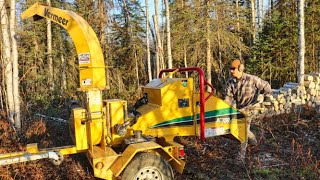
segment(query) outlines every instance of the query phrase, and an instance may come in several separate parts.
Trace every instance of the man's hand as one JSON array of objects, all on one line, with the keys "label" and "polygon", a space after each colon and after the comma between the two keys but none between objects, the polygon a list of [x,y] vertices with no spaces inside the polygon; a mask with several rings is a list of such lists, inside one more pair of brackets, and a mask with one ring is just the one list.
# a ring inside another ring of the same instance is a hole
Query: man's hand
[{"label": "man's hand", "polygon": [[252,116],[254,111],[256,110],[260,110],[261,109],[261,105],[258,101],[258,103],[253,104],[240,109],[238,110],[247,116],[250,117]]},{"label": "man's hand", "polygon": [[260,94],[261,95],[258,95],[257,99],[257,103],[262,103],[264,100],[264,95]]},{"label": "man's hand", "polygon": [[245,107],[241,109],[239,109],[240,112],[244,114],[246,114],[244,115],[249,117],[252,116],[253,112],[253,107],[252,106],[249,106]]}]

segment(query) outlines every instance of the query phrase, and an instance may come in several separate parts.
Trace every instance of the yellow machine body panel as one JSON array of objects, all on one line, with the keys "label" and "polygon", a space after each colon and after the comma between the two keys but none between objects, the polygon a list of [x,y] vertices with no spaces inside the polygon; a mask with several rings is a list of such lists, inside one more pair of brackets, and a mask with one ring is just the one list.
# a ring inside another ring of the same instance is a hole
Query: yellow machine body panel
[{"label": "yellow machine body panel", "polygon": [[[189,78],[169,78],[163,82],[159,79],[155,79],[144,87],[143,88],[143,92],[147,94],[148,99],[148,103],[142,106],[137,109],[142,115],[137,122],[132,128],[135,129],[141,129],[144,134],[159,137],[165,137],[169,142],[176,136],[200,136],[200,118],[199,114],[200,110],[199,103],[199,93],[195,92],[193,84],[193,79]],[[205,103],[205,137],[231,134],[241,142],[244,142],[246,138],[246,129],[245,116],[240,112],[226,103],[221,99],[212,95]],[[209,96],[206,92],[205,97]]]},{"label": "yellow machine body panel", "polygon": [[46,4],[37,2],[33,5],[22,13],[22,18],[24,19],[32,17],[36,19],[43,17],[48,19],[58,24],[67,30],[73,41],[75,45],[78,54],[80,71],[80,87],[82,90],[86,90],[90,88],[94,88],[105,89],[106,85],[105,72],[105,68],[103,54],[97,37],[95,33],[89,24],[80,16],[73,12],[51,7]]},{"label": "yellow machine body panel", "polygon": [[121,136],[116,133],[115,125],[120,124],[124,124],[127,119],[127,102],[123,100],[117,99],[109,99],[104,101],[104,106],[106,109],[106,121],[107,125],[106,128],[108,139],[108,143],[112,144],[110,145],[120,144],[123,140],[124,137]]},{"label": "yellow machine body panel", "polygon": [[90,163],[93,168],[94,172],[94,176],[99,178],[106,179],[113,179],[113,177],[114,173],[110,170],[111,165],[114,163],[119,156],[112,148],[108,147],[105,149],[103,149],[97,146],[93,146],[93,151],[89,151],[89,153],[87,153],[88,158],[90,161]]},{"label": "yellow machine body panel", "polygon": [[[164,126],[160,123],[165,123],[168,119],[182,122],[185,121],[193,120],[194,109],[192,105],[193,103],[193,99],[192,95],[193,91],[193,78],[170,78],[163,82],[159,79],[155,79],[148,84],[142,89],[144,93],[148,94],[148,104],[141,106],[138,110],[142,115],[138,120],[136,124],[132,126],[132,129],[141,129],[144,134],[150,135],[158,137],[167,136],[166,138],[177,136],[184,136],[192,134],[195,134],[195,129],[193,124],[185,125],[186,130],[181,131],[180,127],[176,126],[170,126],[170,128]],[[171,121],[167,125],[173,124],[175,122]]]},{"label": "yellow machine body panel", "polygon": [[[221,99],[215,96],[211,96],[205,103],[205,137],[209,137],[222,135],[231,134],[242,143],[246,140],[246,120],[244,114],[232,107]],[[201,124],[197,123],[197,135],[200,136],[200,125]],[[198,99],[199,95],[197,92],[195,95],[195,99]],[[200,112],[200,108],[196,106],[198,112]],[[206,98],[209,94],[205,92],[205,96]],[[199,119],[199,117],[196,118]]]},{"label": "yellow machine body panel", "polygon": [[98,110],[95,114],[94,111],[91,116],[91,121],[87,123],[87,117],[89,113],[87,113],[86,109],[82,108],[76,108],[72,110],[72,112],[70,120],[70,133],[76,146],[77,150],[85,150],[89,148],[88,144],[95,145],[100,144],[102,140],[102,135],[103,137],[105,127],[104,126],[105,122],[104,124],[105,119],[100,116],[102,116],[100,112]]},{"label": "yellow machine body panel", "polygon": [[71,120],[70,127],[71,134],[73,134],[73,136],[71,136],[76,145],[76,148],[79,150],[83,150],[88,149],[87,132],[85,123],[83,122],[86,118],[86,113],[85,109],[81,108],[76,108],[72,110],[72,115],[70,119]]},{"label": "yellow machine body panel", "polygon": [[102,97],[102,94],[100,90],[91,90],[87,92],[87,105],[86,109],[88,110],[87,115],[87,120],[88,122],[86,123],[87,127],[87,131],[89,135],[88,138],[88,142],[91,146],[94,145],[100,144],[101,141],[103,141],[104,133],[104,129],[106,124],[104,115],[103,114],[103,102],[101,101]]}]

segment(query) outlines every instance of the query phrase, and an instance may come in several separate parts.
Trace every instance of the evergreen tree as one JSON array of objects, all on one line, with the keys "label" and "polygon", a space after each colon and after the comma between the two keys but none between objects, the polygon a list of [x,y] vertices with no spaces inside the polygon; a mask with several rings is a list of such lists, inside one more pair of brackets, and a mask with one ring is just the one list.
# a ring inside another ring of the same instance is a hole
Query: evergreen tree
[{"label": "evergreen tree", "polygon": [[305,0],[306,4],[305,13],[305,25],[306,23],[305,30],[306,51],[305,54],[305,67],[306,73],[311,72],[319,72],[320,70],[319,64],[320,48],[320,36],[319,32],[320,26],[319,22],[320,18],[320,1],[316,0]]},{"label": "evergreen tree", "polygon": [[[210,32],[209,37],[211,43],[212,61],[213,82],[212,83],[220,89],[223,85],[228,73],[228,69],[224,66],[239,56],[239,49],[242,53],[242,56],[248,57],[248,46],[245,41],[241,41],[249,34],[249,25],[247,19],[247,14],[245,4],[243,1],[239,1],[238,18],[236,11],[236,3],[232,1],[209,1],[208,5],[203,1],[190,0],[184,1],[175,1],[172,10],[172,41],[174,65],[179,67],[185,65],[183,60],[186,53],[187,61],[188,66],[199,66],[206,70],[207,49],[206,49],[208,40],[206,35]],[[206,16],[210,18],[209,25]]]},{"label": "evergreen tree", "polygon": [[297,15],[297,2],[290,1],[279,1],[275,6],[270,17],[267,17],[265,22],[261,33],[259,33],[259,38],[255,47],[255,51],[256,59],[252,58],[247,66],[251,73],[256,74],[261,74],[261,77],[265,79],[270,80],[275,88],[282,86],[286,82],[292,81],[296,82],[297,63],[298,53],[298,49],[297,42],[298,44]]},{"label": "evergreen tree", "polygon": [[[141,6],[138,1],[133,1],[125,0],[123,1],[118,1],[118,9],[112,17],[113,21],[110,35],[111,39],[110,43],[114,53],[111,65],[113,69],[111,70],[113,75],[110,77],[115,86],[111,87],[111,92],[118,91],[119,95],[124,95],[127,93],[131,93],[133,94],[137,91],[133,90],[139,85],[139,79],[143,82],[147,82],[147,77],[145,73],[145,68],[142,60],[144,56],[145,52],[145,45],[144,41],[145,35],[145,18],[144,13]],[[135,71],[138,68],[138,80]]]}]

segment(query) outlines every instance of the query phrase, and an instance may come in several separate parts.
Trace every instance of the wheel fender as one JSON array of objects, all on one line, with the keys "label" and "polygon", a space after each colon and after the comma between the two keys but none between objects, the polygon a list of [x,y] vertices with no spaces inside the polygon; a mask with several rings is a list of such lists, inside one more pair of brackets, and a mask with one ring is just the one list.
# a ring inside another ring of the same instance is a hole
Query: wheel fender
[{"label": "wheel fender", "polygon": [[173,168],[178,172],[179,172],[181,175],[183,171],[186,163],[184,162],[186,161],[180,160],[174,157],[172,153],[166,149],[162,148],[159,148],[154,150],[163,157],[171,166]]},{"label": "wheel fender", "polygon": [[162,149],[162,146],[154,142],[141,142],[143,143],[130,144],[120,156],[112,165],[110,168],[113,173],[115,177],[118,177],[133,158],[136,154],[140,152],[153,150],[158,149]]}]

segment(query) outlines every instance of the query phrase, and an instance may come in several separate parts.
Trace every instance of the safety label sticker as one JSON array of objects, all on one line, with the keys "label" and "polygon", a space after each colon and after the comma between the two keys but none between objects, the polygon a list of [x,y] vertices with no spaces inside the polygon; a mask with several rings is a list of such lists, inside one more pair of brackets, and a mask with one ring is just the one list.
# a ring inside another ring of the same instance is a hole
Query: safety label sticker
[{"label": "safety label sticker", "polygon": [[88,53],[80,53],[79,56],[79,64],[90,64],[90,54]]},{"label": "safety label sticker", "polygon": [[92,85],[92,79],[89,78],[87,79],[82,80],[82,85],[87,86]]},{"label": "safety label sticker", "polygon": [[225,130],[224,127],[219,127],[215,128],[206,128],[205,131],[205,137],[211,137],[225,134]]}]

